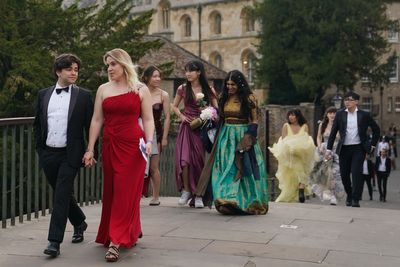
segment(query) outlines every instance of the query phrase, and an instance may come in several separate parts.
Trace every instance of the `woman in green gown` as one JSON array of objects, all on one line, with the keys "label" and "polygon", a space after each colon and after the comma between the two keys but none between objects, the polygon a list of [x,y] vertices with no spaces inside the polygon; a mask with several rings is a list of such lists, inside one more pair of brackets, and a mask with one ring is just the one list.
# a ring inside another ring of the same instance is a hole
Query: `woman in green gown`
[{"label": "woman in green gown", "polygon": [[223,214],[236,215],[254,214],[252,215],[266,214],[268,210],[268,202],[269,198],[267,177],[261,149],[257,141],[257,128],[258,124],[257,103],[255,96],[252,93],[244,75],[239,70],[234,70],[229,72],[226,78],[219,103],[219,108],[221,124],[217,140],[214,146],[211,157],[212,162],[211,175],[211,183],[213,199],[217,211]]}]

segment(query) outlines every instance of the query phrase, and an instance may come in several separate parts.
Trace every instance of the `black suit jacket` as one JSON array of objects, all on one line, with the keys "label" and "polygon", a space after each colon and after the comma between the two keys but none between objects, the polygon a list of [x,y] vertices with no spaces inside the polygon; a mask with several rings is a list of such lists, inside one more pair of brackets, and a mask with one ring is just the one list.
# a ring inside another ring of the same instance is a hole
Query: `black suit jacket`
[{"label": "black suit jacket", "polygon": [[[384,173],[390,174],[391,170],[391,162],[390,158],[386,157],[385,165],[386,167],[386,172]],[[375,165],[375,171],[378,172],[379,170],[379,166],[381,163],[381,157],[377,157]]]},{"label": "black suit jacket", "polygon": [[[376,146],[378,140],[380,135],[380,128],[372,118],[368,112],[358,109],[357,114],[358,133],[360,138],[361,143],[366,153],[369,153],[371,150],[371,146]],[[330,135],[328,140],[327,147],[328,150],[332,150],[333,145],[338,131],[339,132],[340,138],[337,148],[336,153],[339,155],[346,136],[347,120],[347,110],[343,109],[337,112],[335,117]],[[369,126],[372,131],[372,138],[370,141],[367,135],[367,130]]]},{"label": "black suit jacket", "polygon": [[[93,102],[91,92],[75,85],[71,86],[71,95],[68,113],[67,140],[67,159],[70,165],[77,168],[82,166],[82,158],[85,151],[85,134],[87,141],[92,116],[93,114]],[[40,157],[43,150],[46,146],[46,142],[48,130],[47,120],[48,114],[47,115],[49,100],[56,86],[53,86],[39,91],[37,99],[36,113],[34,123],[34,127],[36,142],[36,149]]]}]

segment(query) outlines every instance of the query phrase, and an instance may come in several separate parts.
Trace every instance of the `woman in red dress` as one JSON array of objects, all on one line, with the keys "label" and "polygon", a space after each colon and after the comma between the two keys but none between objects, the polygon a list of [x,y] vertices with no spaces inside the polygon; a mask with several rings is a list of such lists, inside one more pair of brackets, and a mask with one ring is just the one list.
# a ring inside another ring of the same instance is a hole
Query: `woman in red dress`
[{"label": "woman in red dress", "polygon": [[[104,175],[104,182],[101,220],[96,241],[109,247],[105,257],[107,261],[118,261],[120,246],[128,248],[133,246],[142,233],[140,221],[140,206],[141,192],[146,162],[139,145],[140,139],[145,137],[146,143],[144,149],[147,154],[151,153],[153,139],[154,125],[152,110],[152,101],[149,89],[138,81],[138,77],[129,54],[121,49],[114,49],[104,54],[104,61],[107,66],[109,81],[99,87],[96,96],[94,111],[90,127],[88,147],[83,159],[85,166],[91,167],[95,162],[93,155],[94,146],[103,125],[102,164]],[[143,119],[144,133],[139,125],[138,120],[139,116]]]}]

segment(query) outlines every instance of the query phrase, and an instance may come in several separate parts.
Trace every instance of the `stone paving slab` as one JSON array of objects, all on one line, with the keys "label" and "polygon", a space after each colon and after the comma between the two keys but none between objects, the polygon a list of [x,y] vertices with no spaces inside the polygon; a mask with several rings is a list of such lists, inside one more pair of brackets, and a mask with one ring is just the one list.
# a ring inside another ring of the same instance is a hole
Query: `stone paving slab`
[{"label": "stone paving slab", "polygon": [[[141,213],[144,236],[133,249],[122,249],[119,266],[227,266],[244,266],[248,267],[261,266],[285,267],[290,266],[383,266],[400,266],[400,211],[369,208],[356,208],[293,203],[270,203],[270,213],[264,216],[224,216],[217,213],[215,209],[197,209],[176,206],[177,198],[161,198],[162,205],[158,207],[148,207],[148,199],[143,199]],[[47,244],[46,238],[50,216],[42,217],[0,231],[0,267],[75,266],[110,266],[104,260],[105,248],[94,242],[96,235],[101,212],[101,205],[85,206],[84,209],[89,227],[85,234],[85,241],[80,244],[71,244],[72,226],[68,224],[64,242],[61,247],[61,256],[55,259],[49,259],[42,252]],[[283,228],[282,225],[298,226],[296,229]]]}]

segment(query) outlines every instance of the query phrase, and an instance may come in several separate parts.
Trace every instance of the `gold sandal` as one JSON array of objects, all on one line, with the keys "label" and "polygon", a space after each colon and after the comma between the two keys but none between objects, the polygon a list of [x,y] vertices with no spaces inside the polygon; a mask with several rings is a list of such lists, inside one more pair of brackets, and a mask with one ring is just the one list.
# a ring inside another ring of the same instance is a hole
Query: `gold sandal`
[{"label": "gold sandal", "polygon": [[119,257],[119,248],[113,245],[110,245],[108,250],[105,255],[105,258],[107,262],[114,262],[118,261]]}]

